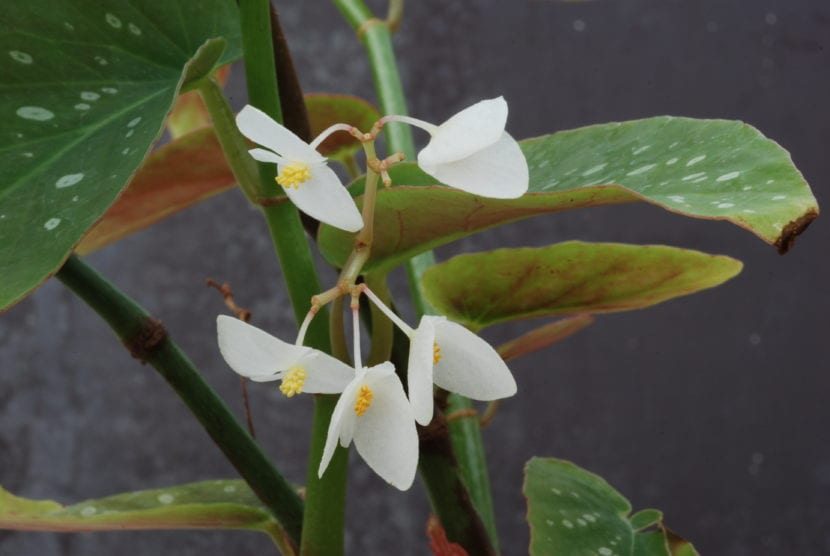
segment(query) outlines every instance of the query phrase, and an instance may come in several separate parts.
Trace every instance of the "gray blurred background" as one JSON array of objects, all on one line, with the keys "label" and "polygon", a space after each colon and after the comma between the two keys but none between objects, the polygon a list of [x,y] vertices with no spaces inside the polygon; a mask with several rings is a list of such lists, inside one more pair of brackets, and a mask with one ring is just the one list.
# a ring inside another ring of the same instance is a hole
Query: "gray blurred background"
[{"label": "gray blurred background", "polygon": [[[638,507],[660,507],[671,527],[693,541],[704,555],[830,554],[830,476],[828,343],[828,228],[821,217],[784,258],[748,232],[726,223],[689,220],[642,204],[541,217],[474,236],[439,250],[439,258],[501,246],[543,245],[567,239],[666,244],[731,255],[745,261],[744,273],[722,287],[646,310],[607,316],[567,342],[512,363],[520,390],[485,433],[504,554],[526,554],[528,539],[521,488],[523,463],[533,455],[565,457],[605,477]],[[827,201],[830,77],[830,5],[824,0],[600,0],[595,2],[410,0],[395,42],[412,115],[437,122],[477,100],[503,94],[510,104],[509,132],[521,138],[594,123],[664,114],[741,119],[787,147],[821,203]],[[53,280],[0,318],[0,484],[18,495],[72,502],[125,491],[235,475],[216,448],[156,373],[132,359],[93,313]],[[88,261],[159,317],[212,384],[241,416],[238,380],[218,356],[213,320],[224,308],[217,293],[203,286],[206,276],[233,284],[239,303],[252,309],[255,324],[283,337],[293,336],[292,317],[264,223],[234,190],[89,257]],[[357,39],[329,2],[277,2],[305,91],[351,93],[374,99],[369,69]],[[272,550],[266,537],[244,532],[157,532],[68,535],[0,532],[0,555],[188,555],[265,554]],[[427,554],[424,526],[428,511],[421,483],[403,495],[376,478],[352,452],[346,546],[349,554]],[[284,399],[273,387],[252,387],[252,404],[261,444],[292,481],[303,482],[312,399]],[[487,338],[495,342],[511,338],[537,323],[523,323],[495,329]],[[245,104],[240,69],[230,89],[235,106]],[[395,291],[406,291],[399,275]]]}]

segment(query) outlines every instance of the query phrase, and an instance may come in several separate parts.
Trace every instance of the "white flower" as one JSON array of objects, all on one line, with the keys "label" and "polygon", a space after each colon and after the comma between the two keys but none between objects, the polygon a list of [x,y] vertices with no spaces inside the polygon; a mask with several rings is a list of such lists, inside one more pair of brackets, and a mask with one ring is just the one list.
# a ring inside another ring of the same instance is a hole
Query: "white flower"
[{"label": "white flower", "polygon": [[408,365],[408,383],[409,395],[416,421],[423,425],[429,424],[433,415],[433,384],[472,399],[489,401],[514,395],[517,390],[517,385],[510,371],[498,353],[485,341],[459,324],[449,321],[445,317],[423,316],[417,329],[412,332]]},{"label": "white flower", "polygon": [[316,393],[341,393],[355,375],[351,367],[324,353],[308,347],[286,343],[255,327],[235,318],[220,314],[217,318],[218,342],[221,353],[228,364],[235,372],[256,382],[282,380],[280,390],[285,396],[290,397],[303,392]]},{"label": "white flower", "polygon": [[343,447],[348,447],[353,440],[358,452],[372,469],[387,482],[401,490],[407,490],[413,483],[418,463],[418,438],[411,407],[392,363],[386,362],[373,367],[359,369],[354,378],[343,391],[333,411],[323,454],[318,471],[318,476],[322,476],[334,453],[338,440]]},{"label": "white flower", "polygon": [[447,185],[484,197],[509,199],[519,197],[528,191],[529,175],[527,162],[517,142],[505,131],[508,109],[503,96],[492,99],[481,101],[461,111],[439,126],[404,116],[387,116],[382,121],[398,121],[420,127],[431,134],[430,143],[418,153],[418,164],[423,170]]},{"label": "white flower", "polygon": [[278,170],[277,183],[283,186],[289,199],[302,211],[319,221],[349,232],[356,232],[363,227],[362,218],[351,197],[334,172],[327,165],[327,160],[314,149],[323,140],[319,138],[308,144],[260,110],[248,105],[237,114],[236,123],[243,135],[270,150],[256,148],[249,151],[252,157],[261,162],[277,163]]}]

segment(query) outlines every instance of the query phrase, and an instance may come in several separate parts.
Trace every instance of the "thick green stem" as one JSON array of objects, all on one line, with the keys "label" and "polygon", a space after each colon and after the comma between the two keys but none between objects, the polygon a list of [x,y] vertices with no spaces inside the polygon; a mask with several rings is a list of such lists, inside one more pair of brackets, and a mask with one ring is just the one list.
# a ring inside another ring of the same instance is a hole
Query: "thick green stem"
[{"label": "thick green stem", "polygon": [[[393,341],[393,323],[376,304],[370,303],[371,323],[371,350],[367,362],[371,366],[390,360]],[[391,296],[387,283],[387,274],[367,274],[364,278],[366,284],[387,306],[391,306]]]},{"label": "thick green stem", "polygon": [[[471,492],[471,496],[454,495],[446,496],[446,492],[437,490],[446,487],[446,479],[451,482],[456,478],[457,468],[446,467],[456,465],[455,459],[448,457],[442,444],[438,454],[425,453],[422,443],[420,470],[427,484],[433,506],[452,540],[453,534],[469,536],[476,533],[476,528],[463,528],[465,517],[453,514],[465,511],[465,505],[471,497],[480,513],[484,517],[493,545],[498,545],[493,514],[493,510],[480,430],[469,425],[453,436],[457,450],[462,450],[462,462],[461,473]],[[401,83],[393,50],[389,24],[374,17],[362,0],[333,0],[343,15],[359,36],[368,53],[381,110],[385,114],[407,115],[406,101]],[[406,270],[413,302],[419,315],[436,312],[425,299],[421,287],[421,277],[426,269],[435,264],[435,256],[429,251],[411,259],[406,266]],[[411,160],[415,157],[415,152],[410,129],[402,124],[390,124],[385,126],[389,150],[402,152]],[[456,487],[464,489],[463,482]]]},{"label": "thick green stem", "polygon": [[221,88],[213,78],[201,80],[198,89],[214,125],[214,131],[219,141],[227,161],[240,187],[250,201],[255,203],[267,196],[267,189],[263,187],[257,165],[248,153],[248,144],[236,126],[233,112]]},{"label": "thick green stem", "polygon": [[73,254],[58,273],[57,278],[84,301],[105,320],[135,357],[153,366],[170,385],[200,422],[209,435],[262,501],[274,514],[288,534],[295,546],[299,545],[302,525],[303,505],[293,487],[276,470],[248,433],[240,424],[214,391],[204,380],[191,362],[168,336],[160,322],[153,318],[140,306]]},{"label": "thick green stem", "polygon": [[469,490],[472,501],[479,513],[495,548],[498,553],[498,539],[494,515],[490,484],[478,414],[473,411],[474,407],[472,401],[465,397],[452,393],[448,398],[447,415],[468,413],[468,415],[450,420],[449,425],[450,435],[456,457],[465,483]]},{"label": "thick green stem", "polygon": [[[334,396],[315,396],[311,449],[307,471],[306,500],[301,547],[301,554],[342,554],[346,476],[346,450],[338,450],[321,480],[317,475],[317,468],[321,459],[330,419],[336,400]],[[263,110],[278,121],[282,121],[282,111],[277,84],[281,78],[276,73],[273,54],[274,42],[271,25],[272,20],[279,32],[276,14],[270,11],[268,0],[241,0],[240,5],[246,72],[250,103]],[[313,262],[310,247],[296,209],[289,201],[265,206],[264,213],[280,262],[288,292],[298,323],[302,320],[309,309],[311,297],[320,290],[319,281]],[[306,344],[328,353],[331,349],[327,324],[327,312],[321,309],[307,331]],[[261,186],[273,196],[284,194],[275,192],[274,169],[272,165],[260,165]],[[277,36],[277,45],[287,57],[287,51]],[[282,63],[281,68],[291,67]]]}]

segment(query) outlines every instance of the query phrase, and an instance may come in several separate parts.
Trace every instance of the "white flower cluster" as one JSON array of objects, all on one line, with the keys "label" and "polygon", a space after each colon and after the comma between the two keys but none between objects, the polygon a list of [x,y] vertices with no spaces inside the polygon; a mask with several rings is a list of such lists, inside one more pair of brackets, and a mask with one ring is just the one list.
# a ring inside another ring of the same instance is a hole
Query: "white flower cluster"
[{"label": "white flower cluster", "polygon": [[362,367],[359,354],[359,329],[355,328],[356,342],[355,369],[320,351],[302,345],[304,330],[300,333],[296,344],[290,344],[240,320],[222,314],[217,319],[219,349],[229,366],[239,374],[257,382],[281,380],[280,390],[287,398],[302,393],[341,393],[333,413],[318,474],[322,476],[334,453],[337,443],[347,448],[353,441],[358,452],[374,471],[392,485],[402,490],[408,489],[414,480],[418,459],[418,439],[415,423],[426,425],[433,419],[433,385],[478,400],[491,400],[512,396],[516,391],[515,380],[498,353],[486,342],[462,326],[443,317],[424,316],[416,329],[412,329],[379,300],[369,289],[364,292],[410,337],[407,386],[408,398],[392,363],[388,361],[372,367]]},{"label": "white flower cluster", "polygon": [[[225,316],[217,317],[219,349],[232,370],[254,381],[281,381],[279,389],[287,398],[302,393],[341,394],[333,413],[318,473],[324,474],[338,443],[347,448],[353,441],[358,452],[373,470],[393,486],[406,491],[414,480],[418,459],[418,440],[416,422],[424,426],[432,422],[434,386],[478,400],[494,400],[516,394],[516,384],[504,361],[489,344],[460,325],[438,316],[424,316],[415,330],[405,323],[365,286],[356,286],[354,295],[365,293],[410,339],[406,392],[391,361],[367,368],[361,364],[358,318],[354,308],[354,368],[320,351],[302,345],[312,312],[303,324],[293,346],[239,320]],[[387,116],[381,119],[374,132],[393,120],[419,127],[430,133],[431,141],[417,156],[421,168],[445,184],[481,196],[497,198],[517,198],[528,190],[528,166],[518,144],[505,130],[508,106],[502,97],[482,101],[462,111],[439,126],[405,116]],[[277,163],[278,173],[276,180],[299,209],[324,223],[353,233],[364,227],[363,219],[346,189],[316,149],[333,131],[356,131],[346,124],[335,124],[309,144],[255,108],[247,105],[236,118],[240,131],[251,140],[270,149],[255,148],[248,152],[259,161]]]},{"label": "white flower cluster", "polygon": [[[383,124],[394,121],[406,123],[426,130],[431,136],[430,143],[418,153],[418,164],[426,172],[445,184],[483,197],[500,198],[518,198],[527,191],[529,178],[527,162],[518,144],[505,130],[508,109],[503,97],[479,102],[461,111],[439,126],[410,117],[390,115],[380,119]],[[266,147],[249,150],[252,157],[261,162],[277,163],[277,181],[298,209],[320,221],[348,232],[356,232],[363,227],[362,217],[337,176],[327,165],[327,159],[315,150],[330,133],[351,127],[343,124],[333,125],[309,144],[256,108],[246,105],[237,116],[237,124],[241,132],[252,141]]]}]

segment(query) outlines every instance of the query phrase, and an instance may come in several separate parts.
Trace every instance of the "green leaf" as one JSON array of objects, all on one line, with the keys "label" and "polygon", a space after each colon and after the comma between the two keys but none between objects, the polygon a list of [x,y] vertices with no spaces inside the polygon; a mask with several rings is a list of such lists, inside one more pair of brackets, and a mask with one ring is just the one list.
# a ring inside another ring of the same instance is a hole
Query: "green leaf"
[{"label": "green leaf", "polygon": [[196,5],[186,0],[109,1],[81,0],[70,2],[32,0],[18,3],[0,14],[0,88],[3,92],[0,107],[5,126],[0,131],[0,268],[0,309],[18,301],[59,267],[77,242],[115,200],[158,136],[182,82],[192,83],[209,73],[216,64],[229,62],[240,55],[236,6],[231,0],[206,0]]},{"label": "green leaf", "polygon": [[428,301],[442,314],[475,330],[501,322],[543,316],[622,311],[646,307],[680,296],[716,286],[738,274],[743,263],[729,257],[712,255],[691,250],[662,246],[642,246],[607,243],[588,243],[573,241],[540,248],[524,248],[502,249],[481,253],[460,255],[430,268],[423,276],[423,286]]},{"label": "green leaf", "polygon": [[[418,170],[401,166],[392,169],[395,186],[378,192],[373,254],[365,269],[386,271],[417,254],[485,229],[544,213],[595,206],[644,201],[690,217],[727,220],[749,230],[784,253],[819,212],[815,198],[785,150],[750,126],[734,121],[657,117],[651,119],[597,125],[521,141],[530,169],[530,193],[516,200],[486,199],[441,186]],[[352,235],[322,225],[318,239],[324,257],[334,264],[341,267],[352,248]],[[363,185],[355,184],[354,193],[360,192]]]},{"label": "green leaf", "polygon": [[284,535],[280,526],[243,480],[212,480],[159,489],[125,493],[67,506],[51,501],[30,500],[14,496],[0,487],[0,529],[63,532],[163,529],[242,529],[262,531],[270,535],[279,546],[283,546]]},{"label": "green leaf", "polygon": [[[550,458],[532,458],[526,466],[523,492],[528,500],[528,518],[531,532],[530,555],[538,556],[558,554],[580,556],[676,556],[670,550],[671,538],[676,536],[665,529],[661,521],[661,512],[654,510],[644,510],[630,517],[631,504],[603,479],[569,462]],[[654,525],[658,529],[641,532],[642,528]]]}]

